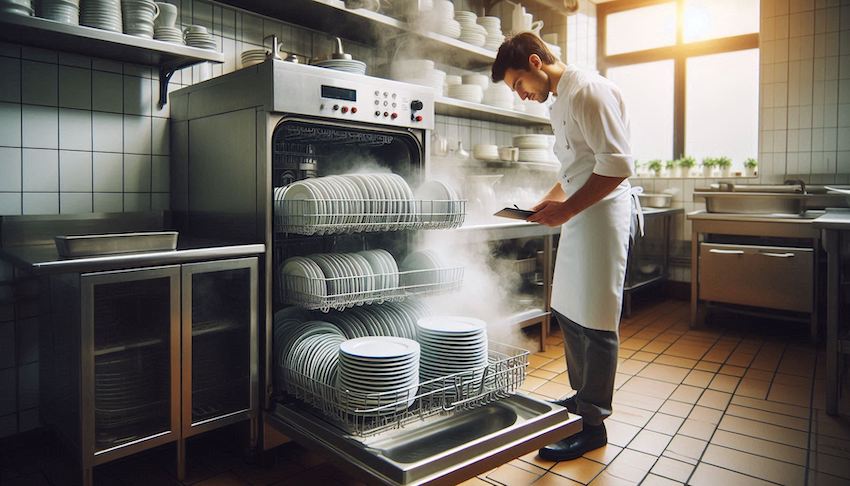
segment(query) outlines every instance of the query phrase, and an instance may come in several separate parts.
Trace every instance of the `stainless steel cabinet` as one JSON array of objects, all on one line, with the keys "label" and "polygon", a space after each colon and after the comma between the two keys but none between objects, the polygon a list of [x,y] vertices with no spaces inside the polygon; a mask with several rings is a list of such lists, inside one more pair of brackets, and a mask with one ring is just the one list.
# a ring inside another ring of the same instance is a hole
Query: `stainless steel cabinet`
[{"label": "stainless steel cabinet", "polygon": [[252,419],[252,438],[256,436],[258,388],[257,383],[257,257],[106,272],[54,275],[50,277],[51,303],[48,321],[40,337],[43,377],[42,384],[43,420],[53,426],[79,453],[83,485],[92,485],[94,466],[170,442],[177,442],[178,476],[185,470],[185,440],[190,436],[245,419]]}]

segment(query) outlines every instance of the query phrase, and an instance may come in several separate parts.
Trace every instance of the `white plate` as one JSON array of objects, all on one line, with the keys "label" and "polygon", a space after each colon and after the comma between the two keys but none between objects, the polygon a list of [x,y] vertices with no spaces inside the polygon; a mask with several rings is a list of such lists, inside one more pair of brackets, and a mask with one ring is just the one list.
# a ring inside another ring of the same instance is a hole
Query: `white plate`
[{"label": "white plate", "polygon": [[365,337],[344,342],[340,346],[340,351],[350,356],[361,358],[374,359],[384,359],[402,357],[417,353],[421,350],[418,343],[409,339],[390,337]]},{"label": "white plate", "polygon": [[456,316],[434,316],[420,319],[417,323],[418,327],[423,330],[441,334],[454,335],[475,335],[486,331],[487,324],[482,320],[470,317]]}]

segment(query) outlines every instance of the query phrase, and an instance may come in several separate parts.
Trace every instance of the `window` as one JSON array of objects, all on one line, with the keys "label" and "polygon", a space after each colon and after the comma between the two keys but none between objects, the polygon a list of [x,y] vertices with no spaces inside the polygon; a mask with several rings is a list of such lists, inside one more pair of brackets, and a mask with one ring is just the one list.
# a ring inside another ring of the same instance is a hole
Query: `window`
[{"label": "window", "polygon": [[739,168],[748,157],[757,157],[758,117],[758,46],[759,0],[622,0],[598,4],[598,9],[599,70],[620,87],[626,99],[631,122],[633,152],[637,160],[668,159],[690,154],[699,160],[708,156],[729,156]]}]

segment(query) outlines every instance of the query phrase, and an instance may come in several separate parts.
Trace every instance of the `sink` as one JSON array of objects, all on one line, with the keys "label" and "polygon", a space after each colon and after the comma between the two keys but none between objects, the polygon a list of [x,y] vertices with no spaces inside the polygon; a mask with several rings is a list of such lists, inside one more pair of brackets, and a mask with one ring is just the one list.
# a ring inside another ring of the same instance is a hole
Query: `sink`
[{"label": "sink", "polygon": [[[767,215],[771,214],[790,215],[803,215],[807,210],[824,209],[828,207],[847,207],[847,201],[843,195],[819,192],[813,193],[804,193],[785,190],[768,191],[776,186],[764,187],[765,192],[749,191],[705,189],[698,189],[694,191],[694,197],[704,198],[706,202],[706,211],[710,213],[745,214]],[[757,186],[748,186],[749,190]]]}]

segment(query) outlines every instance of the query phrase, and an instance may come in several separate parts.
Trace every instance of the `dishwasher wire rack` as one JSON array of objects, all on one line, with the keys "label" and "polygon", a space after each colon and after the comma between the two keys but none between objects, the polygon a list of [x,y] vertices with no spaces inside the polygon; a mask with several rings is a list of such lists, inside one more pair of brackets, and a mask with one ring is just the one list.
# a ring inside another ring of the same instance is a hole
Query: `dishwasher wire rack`
[{"label": "dishwasher wire rack", "polygon": [[[525,380],[529,354],[526,350],[505,344],[489,341],[488,346],[488,365],[426,381],[402,390],[379,393],[357,393],[347,390],[342,390],[292,369],[279,367],[276,372],[284,374],[285,392],[288,396],[311,406],[352,435],[364,437],[399,428],[435,415],[452,413],[456,411],[480,407],[514,394]],[[364,402],[375,406],[363,407]]]},{"label": "dishwasher wire rack", "polygon": [[450,229],[459,227],[463,224],[466,214],[466,200],[419,200],[397,199],[318,199],[314,200],[275,200],[275,228],[277,232],[305,235],[324,235],[369,232],[433,229]]}]

